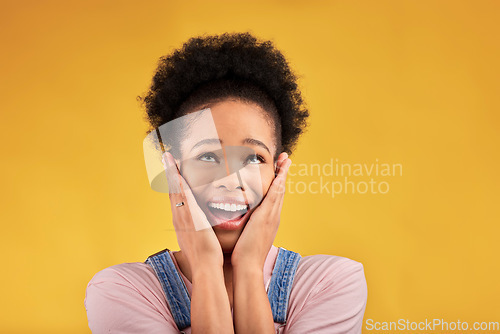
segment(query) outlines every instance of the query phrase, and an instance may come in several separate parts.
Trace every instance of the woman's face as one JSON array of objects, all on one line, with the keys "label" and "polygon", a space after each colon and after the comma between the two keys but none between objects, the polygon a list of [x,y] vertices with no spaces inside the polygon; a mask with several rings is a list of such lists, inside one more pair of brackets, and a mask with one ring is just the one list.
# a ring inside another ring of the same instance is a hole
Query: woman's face
[{"label": "woman's face", "polygon": [[229,99],[210,106],[210,112],[190,124],[188,133],[182,141],[180,148],[181,157],[179,163],[181,173],[189,184],[198,204],[207,217],[220,243],[224,253],[231,253],[251,214],[266,194],[275,176],[275,163],[276,149],[274,127],[261,107],[255,104]]}]

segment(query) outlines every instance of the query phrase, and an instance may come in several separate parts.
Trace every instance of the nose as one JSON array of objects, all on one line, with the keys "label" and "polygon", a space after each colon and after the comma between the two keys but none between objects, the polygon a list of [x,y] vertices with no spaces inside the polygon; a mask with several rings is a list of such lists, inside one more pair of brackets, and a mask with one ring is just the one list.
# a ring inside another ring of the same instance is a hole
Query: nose
[{"label": "nose", "polygon": [[240,190],[244,190],[238,174],[238,172],[234,172],[230,174],[218,179],[213,181],[212,183],[214,187],[218,188],[223,187],[227,189],[229,191]]}]

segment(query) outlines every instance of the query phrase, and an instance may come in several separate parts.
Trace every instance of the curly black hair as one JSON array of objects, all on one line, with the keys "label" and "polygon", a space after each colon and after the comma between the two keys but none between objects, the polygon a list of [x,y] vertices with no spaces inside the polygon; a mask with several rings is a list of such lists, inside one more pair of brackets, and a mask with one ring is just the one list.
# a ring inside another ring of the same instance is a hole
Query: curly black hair
[{"label": "curly black hair", "polygon": [[145,95],[137,97],[146,110],[145,118],[150,126],[147,133],[170,121],[193,111],[201,109],[202,105],[232,98],[255,103],[263,108],[271,118],[276,129],[277,153],[284,151],[291,155],[299,137],[306,130],[309,113],[302,98],[297,83],[297,77],[290,68],[283,54],[275,48],[271,41],[261,41],[247,31],[242,33],[226,33],[219,35],[203,35],[191,38],[179,49],[170,54],[160,58],[150,87]]}]

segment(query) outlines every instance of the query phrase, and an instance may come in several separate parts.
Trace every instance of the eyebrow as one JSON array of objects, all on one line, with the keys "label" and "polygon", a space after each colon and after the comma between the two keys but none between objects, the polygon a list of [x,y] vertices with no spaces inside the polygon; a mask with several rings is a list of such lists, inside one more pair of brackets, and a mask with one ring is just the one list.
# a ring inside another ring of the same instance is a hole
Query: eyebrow
[{"label": "eyebrow", "polygon": [[[211,138],[209,139],[205,139],[200,141],[193,146],[190,151],[191,151],[198,147],[202,145],[213,144],[218,144],[222,145],[223,141],[217,138]],[[270,155],[271,153],[269,149],[262,141],[252,138],[245,138],[242,142],[242,143],[261,147],[268,151]]]}]

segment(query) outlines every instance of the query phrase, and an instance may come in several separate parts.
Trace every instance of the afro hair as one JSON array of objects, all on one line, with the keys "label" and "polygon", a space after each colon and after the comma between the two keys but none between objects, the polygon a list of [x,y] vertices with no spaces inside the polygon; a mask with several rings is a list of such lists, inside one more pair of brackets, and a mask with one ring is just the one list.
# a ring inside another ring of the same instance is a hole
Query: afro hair
[{"label": "afro hair", "polygon": [[306,130],[309,113],[302,98],[297,83],[297,77],[290,68],[283,54],[275,48],[272,42],[259,40],[248,32],[242,33],[226,33],[219,35],[204,35],[190,38],[180,49],[176,49],[170,54],[160,58],[150,87],[144,96],[137,96],[146,110],[145,118],[150,126],[147,133],[170,121],[183,115],[204,104],[223,100],[232,97],[238,98],[244,101],[256,103],[266,111],[273,121],[276,130],[278,153],[284,151],[291,155],[299,137]]}]

